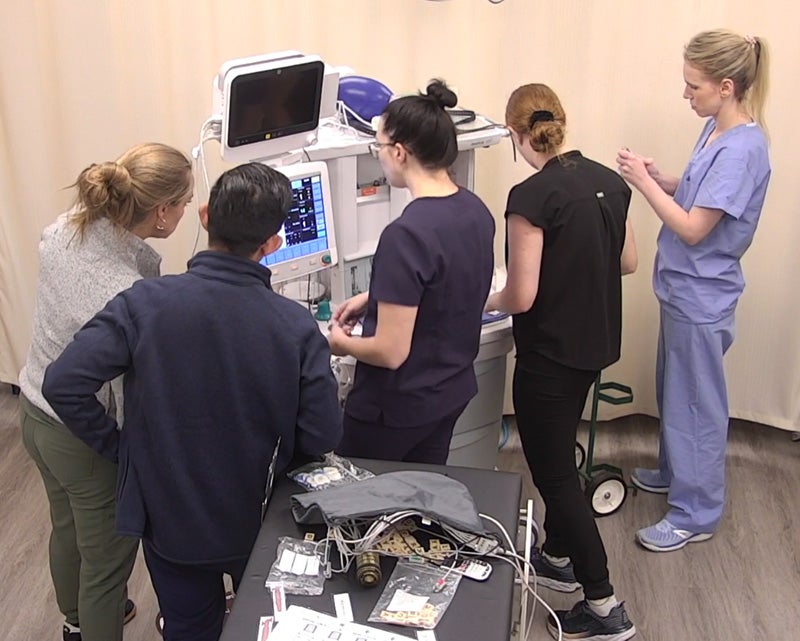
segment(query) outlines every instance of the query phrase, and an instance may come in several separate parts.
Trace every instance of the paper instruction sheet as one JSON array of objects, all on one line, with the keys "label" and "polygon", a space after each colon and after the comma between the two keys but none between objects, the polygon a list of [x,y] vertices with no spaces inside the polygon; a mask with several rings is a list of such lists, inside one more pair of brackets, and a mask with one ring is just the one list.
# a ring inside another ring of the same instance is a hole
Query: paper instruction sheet
[{"label": "paper instruction sheet", "polygon": [[346,621],[299,606],[292,605],[286,611],[279,622],[274,627],[269,637],[269,641],[409,641],[409,637]]}]

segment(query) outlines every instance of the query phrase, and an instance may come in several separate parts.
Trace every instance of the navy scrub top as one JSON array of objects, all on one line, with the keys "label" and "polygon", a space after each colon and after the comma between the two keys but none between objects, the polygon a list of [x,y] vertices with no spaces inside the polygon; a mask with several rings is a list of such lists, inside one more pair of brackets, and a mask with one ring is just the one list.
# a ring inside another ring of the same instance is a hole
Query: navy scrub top
[{"label": "navy scrub top", "polygon": [[426,197],[415,199],[404,210],[401,216],[383,230],[374,256],[369,295],[362,335],[367,337],[375,335],[378,302],[418,307],[408,360],[395,371],[357,362],[353,387],[347,399],[345,413],[358,420],[369,422],[378,421],[392,427],[415,427],[438,420],[465,404],[478,392],[473,363],[479,348],[482,312],[490,288],[494,265],[493,251],[494,221],[485,204],[472,192],[462,188],[457,193],[444,197]]}]

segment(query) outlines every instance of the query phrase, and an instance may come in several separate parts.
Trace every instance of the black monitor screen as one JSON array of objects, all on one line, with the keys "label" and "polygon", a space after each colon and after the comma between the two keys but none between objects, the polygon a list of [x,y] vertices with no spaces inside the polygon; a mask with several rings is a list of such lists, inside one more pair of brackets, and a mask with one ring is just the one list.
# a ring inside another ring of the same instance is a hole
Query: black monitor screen
[{"label": "black monitor screen", "polygon": [[234,78],[231,84],[229,97],[228,146],[235,147],[315,129],[318,125],[324,66],[319,60],[307,63],[249,74]]}]

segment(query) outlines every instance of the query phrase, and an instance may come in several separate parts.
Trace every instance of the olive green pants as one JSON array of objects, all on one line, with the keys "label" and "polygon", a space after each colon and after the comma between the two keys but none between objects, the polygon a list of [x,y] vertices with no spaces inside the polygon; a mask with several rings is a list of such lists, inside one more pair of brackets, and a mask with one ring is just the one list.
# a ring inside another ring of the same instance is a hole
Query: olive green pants
[{"label": "olive green pants", "polygon": [[39,468],[49,501],[52,526],[49,548],[50,569],[59,608],[71,625],[80,626],[82,641],[121,641],[128,580],[134,564],[138,547],[138,539],[118,536],[115,531],[115,496],[117,465],[103,458],[71,433],[66,427],[31,404],[24,396],[20,396],[22,436],[24,446]]}]

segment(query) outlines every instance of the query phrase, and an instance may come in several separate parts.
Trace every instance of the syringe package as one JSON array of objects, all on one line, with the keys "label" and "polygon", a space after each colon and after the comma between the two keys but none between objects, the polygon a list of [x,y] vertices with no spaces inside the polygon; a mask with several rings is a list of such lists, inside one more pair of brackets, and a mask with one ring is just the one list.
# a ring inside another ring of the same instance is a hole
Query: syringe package
[{"label": "syringe package", "polygon": [[368,620],[370,622],[379,622],[426,629],[433,629],[441,619],[452,600],[461,579],[460,574],[441,569],[428,563],[420,563],[401,559],[397,564]]},{"label": "syringe package", "polygon": [[324,455],[324,461],[308,463],[288,473],[288,477],[310,492],[344,485],[374,477],[372,472],[356,466],[350,461],[331,452]]},{"label": "syringe package", "polygon": [[294,595],[319,595],[323,593],[325,577],[324,572],[325,560],[323,556],[324,546],[319,547],[312,541],[307,541],[286,537],[280,537],[276,557],[271,568],[265,584],[282,584],[286,593]]}]

